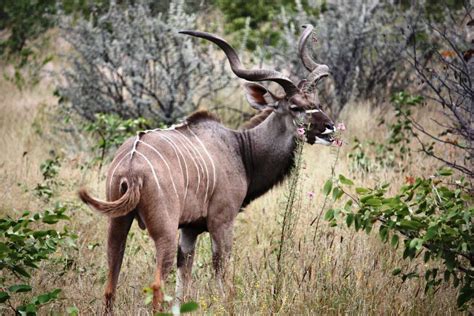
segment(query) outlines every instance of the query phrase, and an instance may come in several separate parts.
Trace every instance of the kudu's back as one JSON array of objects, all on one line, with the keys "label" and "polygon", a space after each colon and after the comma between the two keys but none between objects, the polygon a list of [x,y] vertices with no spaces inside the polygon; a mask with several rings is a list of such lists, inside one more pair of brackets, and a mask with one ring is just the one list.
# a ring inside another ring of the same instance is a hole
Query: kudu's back
[{"label": "kudu's back", "polygon": [[83,190],[80,194],[82,199],[99,211],[111,217],[118,217],[134,211],[141,227],[160,225],[167,222],[176,223],[180,226],[189,225],[201,226],[206,231],[206,220],[209,214],[227,208],[225,204],[233,203],[237,204],[241,203],[246,193],[245,171],[233,145],[234,139],[231,131],[226,129],[212,118],[200,113],[198,118],[189,117],[187,122],[175,128],[144,131],[129,139],[119,148],[115,157],[110,166],[106,182],[107,199],[110,203],[99,204]]}]

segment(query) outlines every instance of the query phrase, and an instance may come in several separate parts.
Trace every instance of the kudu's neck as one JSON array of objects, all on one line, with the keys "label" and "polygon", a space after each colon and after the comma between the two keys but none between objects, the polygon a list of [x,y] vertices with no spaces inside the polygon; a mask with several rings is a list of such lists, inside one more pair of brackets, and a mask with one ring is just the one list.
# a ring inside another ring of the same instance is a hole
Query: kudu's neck
[{"label": "kudu's neck", "polygon": [[292,123],[287,117],[273,112],[264,122],[254,128],[237,133],[237,138],[239,143],[241,155],[246,172],[248,184],[248,189],[243,206],[247,205],[249,202],[263,194],[276,184],[283,180],[289,173],[294,164],[296,144]]}]

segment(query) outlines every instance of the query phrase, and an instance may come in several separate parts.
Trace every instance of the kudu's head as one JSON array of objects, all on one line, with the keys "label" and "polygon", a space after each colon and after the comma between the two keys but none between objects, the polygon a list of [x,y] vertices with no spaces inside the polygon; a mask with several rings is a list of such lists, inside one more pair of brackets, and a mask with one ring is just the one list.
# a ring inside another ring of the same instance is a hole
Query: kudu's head
[{"label": "kudu's head", "polygon": [[[278,114],[287,116],[292,123],[291,127],[296,135],[300,137],[302,127],[305,131],[306,141],[311,144],[331,145],[333,141],[333,135],[336,130],[333,122],[321,109],[319,99],[315,89],[318,82],[323,78],[329,75],[329,70],[328,66],[316,63],[309,55],[306,49],[306,43],[313,30],[313,25],[306,25],[304,31],[299,40],[298,51],[303,64],[310,72],[309,76],[296,84],[291,80],[278,71],[261,69],[253,70],[248,70],[243,67],[236,52],[224,39],[212,34],[196,31],[179,31],[182,33],[206,39],[218,45],[224,52],[229,60],[232,71],[239,77],[251,81],[245,84],[247,99],[253,108],[260,110],[271,108]],[[285,95],[277,96],[255,81],[274,81],[284,89]]]}]

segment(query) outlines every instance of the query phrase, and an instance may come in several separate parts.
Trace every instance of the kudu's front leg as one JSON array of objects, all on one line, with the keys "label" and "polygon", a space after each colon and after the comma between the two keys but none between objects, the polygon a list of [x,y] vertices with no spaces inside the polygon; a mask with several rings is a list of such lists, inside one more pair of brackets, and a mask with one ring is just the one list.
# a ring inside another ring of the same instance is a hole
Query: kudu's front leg
[{"label": "kudu's front leg", "polygon": [[227,265],[231,254],[233,239],[233,222],[226,225],[222,225],[209,230],[211,236],[212,246],[212,257],[213,267],[215,271],[216,280],[222,294],[225,294],[225,290]]}]

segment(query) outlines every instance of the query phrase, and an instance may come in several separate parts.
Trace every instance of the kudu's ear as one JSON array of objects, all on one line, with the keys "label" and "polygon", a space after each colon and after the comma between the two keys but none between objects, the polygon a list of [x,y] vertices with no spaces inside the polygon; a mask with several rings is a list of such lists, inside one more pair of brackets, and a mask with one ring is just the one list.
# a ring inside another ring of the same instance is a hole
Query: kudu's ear
[{"label": "kudu's ear", "polygon": [[246,91],[246,96],[247,100],[252,107],[260,111],[264,109],[269,107],[276,108],[278,99],[270,92],[263,86],[259,84],[247,82],[243,85]]}]

